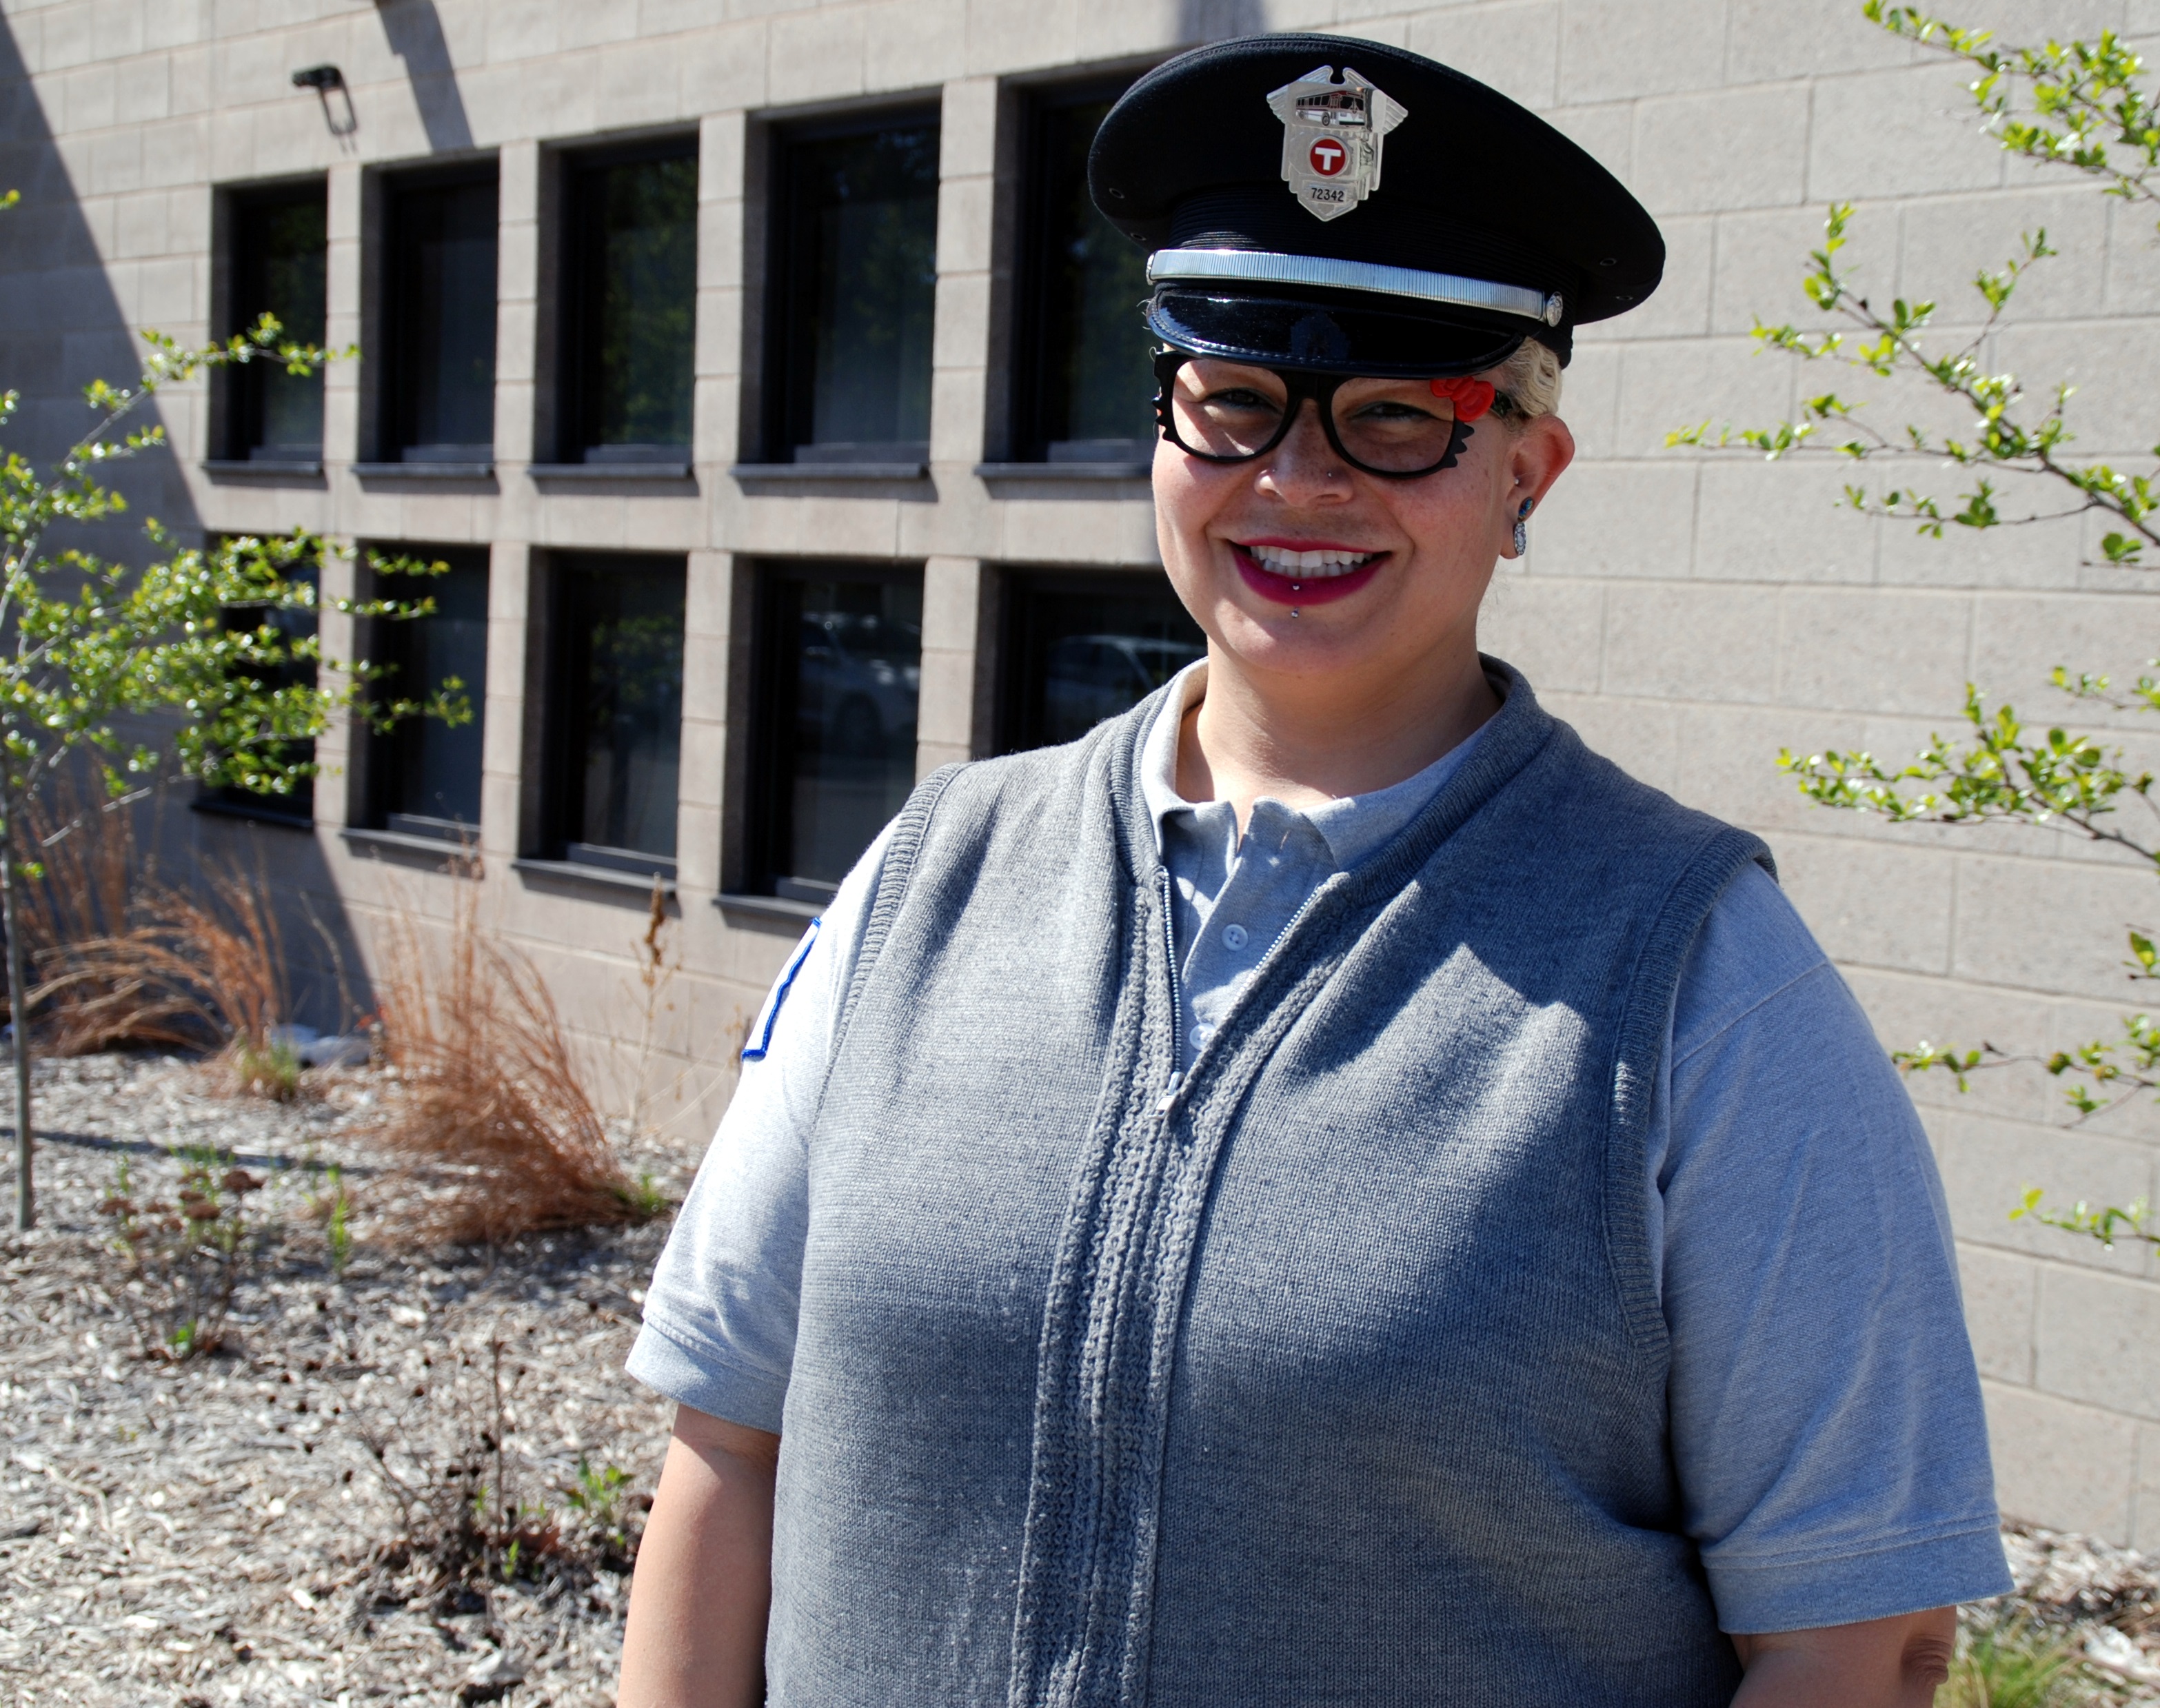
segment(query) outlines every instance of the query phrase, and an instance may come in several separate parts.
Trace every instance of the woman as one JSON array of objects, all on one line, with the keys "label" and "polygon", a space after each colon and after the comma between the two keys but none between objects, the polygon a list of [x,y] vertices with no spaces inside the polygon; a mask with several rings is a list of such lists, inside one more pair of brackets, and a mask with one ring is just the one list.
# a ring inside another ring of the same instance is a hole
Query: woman
[{"label": "woman", "polygon": [[683,1404],[635,1584],[620,1700],[648,1704],[1286,1704],[1919,1705],[1945,1670],[1955,1603],[2007,1587],[1945,1218],[1924,1136],[1862,1015],[1776,890],[1762,845],[1625,778],[1540,709],[1522,676],[1476,649],[1479,600],[1574,453],[1556,408],[1573,326],[1641,301],[1663,266],[1655,226],[1596,163],[1504,97],[1414,55],[1331,37],[1267,37],[1188,54],[1140,80],[1106,122],[1090,166],[1098,205],[1150,249],[1162,433],[1154,475],[1164,565],[1210,642],[1206,662],[1075,745],[941,772],[867,854],[767,1001],[737,1096],[657,1272],[631,1369]]}]

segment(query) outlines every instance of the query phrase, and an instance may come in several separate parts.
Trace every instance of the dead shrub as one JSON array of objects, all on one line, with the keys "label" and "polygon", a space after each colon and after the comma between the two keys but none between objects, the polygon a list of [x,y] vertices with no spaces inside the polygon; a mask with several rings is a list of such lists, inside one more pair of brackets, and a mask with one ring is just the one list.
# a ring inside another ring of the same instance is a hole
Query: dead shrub
[{"label": "dead shrub", "polygon": [[626,1176],[582,1078],[553,998],[530,960],[481,931],[473,884],[464,885],[444,940],[428,948],[408,915],[392,925],[376,987],[382,1050],[397,1081],[370,1137],[408,1166],[407,1193],[397,1208],[385,1212],[392,1230],[425,1242],[495,1244],[526,1233],[642,1220],[652,1213],[651,1193]]},{"label": "dead shrub", "polygon": [[190,892],[152,883],[138,888],[123,929],[54,947],[46,960],[53,970],[34,998],[52,994],[62,1011],[79,1015],[74,1035],[87,1036],[100,1019],[118,1027],[132,1011],[131,1037],[143,1037],[143,1015],[153,1017],[160,1041],[205,1046],[226,1046],[216,1066],[230,1092],[288,1100],[300,1088],[299,1057],[278,1033],[291,1015],[283,937],[265,877],[260,874],[211,875],[202,890]]},{"label": "dead shrub", "polygon": [[71,779],[63,779],[44,797],[27,803],[17,837],[16,858],[41,870],[22,890],[25,948],[39,978],[28,996],[40,1049],[60,1056],[80,1055],[118,1046],[198,1047],[210,1042],[194,1002],[151,975],[133,954],[117,950],[146,922],[146,903],[157,890],[154,869],[139,847],[132,804],[94,800]]}]

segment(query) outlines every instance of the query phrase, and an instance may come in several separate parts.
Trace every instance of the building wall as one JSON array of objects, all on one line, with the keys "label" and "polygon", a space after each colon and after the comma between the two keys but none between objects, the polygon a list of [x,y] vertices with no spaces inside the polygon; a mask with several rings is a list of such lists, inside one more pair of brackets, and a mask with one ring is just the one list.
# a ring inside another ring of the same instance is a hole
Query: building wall
[{"label": "building wall", "polygon": [[[1666,433],[1695,420],[1773,421],[1818,377],[1752,349],[1755,320],[1801,317],[1799,273],[1830,200],[1861,204],[1851,256],[1874,290],[1942,298],[1952,322],[1970,323],[1965,281],[2038,226],[2063,252],[1982,346],[1989,362],[2079,382],[2080,449],[2135,459],[2160,436],[2160,255],[2137,209],[2009,161],[1974,126],[1959,75],[1866,25],[1855,0],[1502,0],[1402,8],[1389,0],[911,0],[792,5],[661,0],[0,0],[0,177],[29,204],[0,227],[0,355],[32,403],[23,432],[45,448],[72,419],[68,387],[126,368],[127,327],[206,334],[213,187],[312,170],[329,174],[333,344],[361,336],[366,173],[376,165],[496,150],[502,185],[495,478],[460,486],[357,477],[361,368],[332,371],[322,482],[299,486],[210,477],[200,392],[164,400],[174,457],[130,478],[168,521],[209,532],[314,527],[345,540],[486,543],[493,549],[482,911],[543,965],[619,1098],[641,1072],[686,1144],[698,1142],[727,1096],[731,1049],[798,926],[717,907],[740,799],[746,558],[807,553],[916,560],[927,566],[920,768],[981,750],[985,596],[1000,564],[1087,564],[1150,574],[1158,561],[1145,485],[987,485],[974,475],[1000,383],[997,332],[1013,210],[1009,91],[1076,69],[1143,63],[1199,39],[1254,29],[1316,28],[1405,44],[1493,81],[1573,135],[1633,188],[1663,223],[1671,252],[1665,287],[1645,309],[1581,336],[1564,408],[1582,452],[1488,603],[1488,635],[1593,742],[1651,781],[1767,834],[1797,902],[1866,1001],[1886,1042],[1983,1039],[2016,1051],[2104,1032],[2132,996],[2119,966],[2123,927],[2153,919],[2151,876],[2132,859],[2048,834],[1888,829],[1807,808],[1774,769],[1778,750],[1856,745],[1899,755],[1955,721],[1967,679],[2041,712],[2050,667],[2133,669],[2153,648],[2143,576],[2080,567],[2098,530],[2073,523],[1934,543],[1839,511],[1840,470],[1668,450]],[[2007,1220],[2026,1184],[2116,1202],[2153,1194],[2156,1128],[2138,1107],[2073,1127],[2046,1076],[2012,1068],[1960,1096],[1939,1081],[1916,1082],[1949,1190],[2008,1512],[2147,1546],[2160,1545],[2160,1294],[2151,1259]],[[749,162],[765,118],[901,96],[935,96],[943,116],[931,480],[906,491],[765,486],[734,479],[760,230]],[[532,785],[527,605],[537,554],[565,548],[660,549],[688,556],[689,605],[673,979],[646,1061],[633,956],[646,900],[514,869]],[[529,479],[543,358],[542,151],[593,136],[696,125],[703,197],[694,480],[673,491]],[[365,946],[391,914],[444,917],[454,878],[358,850],[340,835],[340,789],[324,781],[314,835],[203,820],[194,831],[205,859],[266,857]],[[2160,30],[2156,0],[1991,0],[1969,18],[2007,36]],[[324,62],[343,69],[360,127],[341,143],[291,70]]]}]

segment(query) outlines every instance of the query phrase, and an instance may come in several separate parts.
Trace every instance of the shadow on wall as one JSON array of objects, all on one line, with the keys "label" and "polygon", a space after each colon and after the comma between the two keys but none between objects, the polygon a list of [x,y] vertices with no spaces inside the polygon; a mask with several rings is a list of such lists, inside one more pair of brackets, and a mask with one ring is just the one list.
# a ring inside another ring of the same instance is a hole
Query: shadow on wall
[{"label": "shadow on wall", "polygon": [[469,148],[474,140],[434,0],[378,0],[380,17],[392,51],[404,61],[431,150],[440,152]]},{"label": "shadow on wall", "polygon": [[[137,270],[171,271],[171,259],[106,264],[54,138],[4,11],[0,11],[0,191],[19,189],[21,205],[0,216],[0,389],[19,392],[23,404],[4,443],[46,471],[92,422],[80,392],[94,378],[124,382],[138,372],[144,348],[136,328],[146,317],[132,295]],[[185,808],[192,790],[182,785],[166,797],[167,812],[147,809],[137,825],[169,879],[190,873],[251,874],[260,864],[273,878],[298,1020],[326,1030],[340,1022],[338,963],[344,962],[356,1006],[369,1002],[351,931],[314,834],[210,818]],[[144,522],[158,519],[188,544],[203,541],[203,524],[173,450],[158,449],[102,470],[107,483],[127,498],[128,512],[107,522],[70,530],[65,542],[122,562],[145,560]],[[132,423],[144,428],[161,421],[153,405]],[[146,729],[122,731],[129,739],[154,739]]]}]

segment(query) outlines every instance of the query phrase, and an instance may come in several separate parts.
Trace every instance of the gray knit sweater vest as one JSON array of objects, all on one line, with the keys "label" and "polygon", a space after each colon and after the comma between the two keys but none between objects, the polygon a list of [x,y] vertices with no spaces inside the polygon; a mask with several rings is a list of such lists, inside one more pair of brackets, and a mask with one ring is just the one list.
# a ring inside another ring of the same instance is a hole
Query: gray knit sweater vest
[{"label": "gray knit sweater vest", "polygon": [[1072,745],[948,770],[922,784],[898,822],[808,1148],[808,1223],[778,1487],[767,1687],[782,1708],[1375,1708],[1385,1705],[1705,1708],[1729,1702],[1739,1674],[1688,1539],[1666,1442],[1666,1345],[1643,1213],[1646,1119],[1684,956],[1721,889],[1763,845],[1629,779],[1544,711],[1519,675],[1488,661],[1511,691],[1472,756],[1398,838],[1363,867],[1327,881],[1266,956],[1242,1001],[1181,1082],[1163,883],[1135,766],[1159,695]]}]

